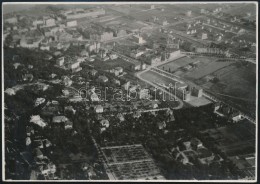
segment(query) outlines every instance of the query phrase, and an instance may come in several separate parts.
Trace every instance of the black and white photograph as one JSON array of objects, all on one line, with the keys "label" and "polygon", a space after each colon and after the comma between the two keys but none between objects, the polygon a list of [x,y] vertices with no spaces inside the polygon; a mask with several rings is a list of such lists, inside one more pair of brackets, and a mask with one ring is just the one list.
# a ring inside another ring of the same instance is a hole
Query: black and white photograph
[{"label": "black and white photograph", "polygon": [[48,2],[2,2],[2,148],[2,181],[11,182],[30,182],[34,181],[57,182],[87,181],[98,182],[139,181],[152,182],[253,182],[257,182],[258,122],[258,1],[228,1],[224,2],[212,1],[148,2],[121,2],[111,1],[97,2],[50,1]]}]

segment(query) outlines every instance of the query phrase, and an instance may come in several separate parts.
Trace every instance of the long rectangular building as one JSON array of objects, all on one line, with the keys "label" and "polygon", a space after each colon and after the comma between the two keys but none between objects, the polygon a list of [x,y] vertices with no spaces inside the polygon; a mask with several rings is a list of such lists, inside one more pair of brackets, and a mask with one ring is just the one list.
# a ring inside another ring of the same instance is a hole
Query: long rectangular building
[{"label": "long rectangular building", "polygon": [[74,9],[74,10],[62,12],[62,16],[63,16],[67,19],[77,19],[87,17],[95,17],[106,14],[104,9],[90,9],[86,10],[80,9]]}]

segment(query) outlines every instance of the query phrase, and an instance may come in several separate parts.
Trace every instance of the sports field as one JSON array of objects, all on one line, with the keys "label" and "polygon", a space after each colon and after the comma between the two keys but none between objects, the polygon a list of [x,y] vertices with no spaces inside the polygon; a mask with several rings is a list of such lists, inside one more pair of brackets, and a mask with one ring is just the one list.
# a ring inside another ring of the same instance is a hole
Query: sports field
[{"label": "sports field", "polygon": [[147,71],[149,72],[146,72],[142,74],[141,75],[142,78],[151,82],[156,83],[165,84],[167,86],[170,84],[174,85],[175,83],[175,81],[169,78],[163,76],[159,74],[152,71]]}]

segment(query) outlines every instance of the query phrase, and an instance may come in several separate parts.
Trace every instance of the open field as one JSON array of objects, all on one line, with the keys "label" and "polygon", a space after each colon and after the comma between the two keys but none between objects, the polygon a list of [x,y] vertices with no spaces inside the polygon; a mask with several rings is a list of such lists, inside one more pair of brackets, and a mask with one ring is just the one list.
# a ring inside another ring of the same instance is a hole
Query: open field
[{"label": "open field", "polygon": [[162,65],[158,68],[168,71],[172,71],[171,72],[176,70],[184,66],[194,62],[198,60],[195,60],[191,58],[187,57],[183,57],[183,58],[178,59],[168,63],[164,65]]},{"label": "open field", "polygon": [[219,82],[215,83],[216,84],[211,83],[211,85],[204,84],[202,88],[209,90],[211,93],[227,102],[229,102],[239,109],[250,114],[253,118],[255,116],[256,102],[256,69],[254,64],[250,64],[247,66],[243,66],[238,68],[231,66],[222,69],[214,73],[219,79]]},{"label": "open field", "polygon": [[102,24],[107,26],[116,25],[120,25],[121,28],[126,29],[133,30],[135,29],[139,29],[146,26],[146,24],[145,24],[140,21],[134,21],[130,18],[126,16],[119,16],[117,17],[112,18],[105,20],[105,19],[101,22],[99,23],[103,23]]},{"label": "open field", "polygon": [[228,11],[228,13],[234,16],[242,16],[242,17],[246,15],[247,11],[249,13],[253,13],[252,16],[252,20],[255,19],[255,15],[254,13],[257,7],[256,5],[252,3],[252,4],[237,5],[237,8],[234,8]]},{"label": "open field", "polygon": [[218,70],[227,66],[231,65],[234,62],[218,62],[214,61],[216,62],[211,62],[207,64],[206,64],[200,66],[202,67],[196,68],[190,72],[189,72],[185,74],[185,78],[193,80],[196,80],[206,76]]},{"label": "open field", "polygon": [[[255,112],[256,106],[255,102],[256,96],[256,69],[254,64],[241,65],[241,63],[229,62],[221,62],[215,61],[218,59],[202,57],[191,58],[185,57],[163,65],[159,68],[172,72],[177,75],[187,80],[189,80],[195,83],[211,94],[237,108],[244,112],[249,114],[253,117],[255,117]],[[143,76],[149,80],[153,80],[157,82],[167,84],[170,79],[162,79],[162,76],[156,76],[159,74],[150,73],[146,73],[147,76]],[[191,69],[188,71],[182,71],[181,68],[187,65],[196,61],[200,61],[195,68]],[[204,77],[208,75],[212,75],[218,77],[218,82],[214,83],[205,81],[207,80]]]},{"label": "open field", "polygon": [[[147,20],[151,21],[154,16],[158,17],[162,21],[165,17],[169,23],[173,23],[177,21],[177,18],[187,18],[185,14],[187,9],[186,6],[182,5],[155,5],[155,9],[149,9],[152,7],[149,5],[141,5],[137,6],[133,5],[131,7],[127,5],[124,6],[112,7],[113,10],[127,15],[131,15],[131,17],[135,18],[135,19],[143,21],[147,21]],[[197,16],[200,10],[199,6],[193,7],[195,6],[190,6],[190,10],[192,11],[192,16]]]},{"label": "open field", "polygon": [[[187,65],[192,63],[200,61],[197,64],[198,68],[196,69],[200,69],[199,68],[207,65],[211,63],[212,62],[216,61],[216,59],[203,57],[196,58],[194,57],[185,57],[178,59],[161,66],[158,68],[168,71],[173,72]],[[187,73],[187,77],[189,78],[189,74],[194,75],[198,72],[195,69]],[[217,63],[214,65],[222,65],[218,63]],[[195,74],[192,73],[192,71],[194,71]],[[211,66],[209,65],[209,69]],[[204,67],[202,70],[205,69]]]}]

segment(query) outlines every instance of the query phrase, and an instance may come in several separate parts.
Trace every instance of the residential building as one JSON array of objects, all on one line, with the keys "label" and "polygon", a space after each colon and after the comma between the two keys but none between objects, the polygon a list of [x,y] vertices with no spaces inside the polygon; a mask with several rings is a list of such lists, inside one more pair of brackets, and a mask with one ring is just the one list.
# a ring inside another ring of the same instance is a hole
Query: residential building
[{"label": "residential building", "polygon": [[103,75],[98,77],[98,81],[105,83],[108,82],[108,78],[105,76]]},{"label": "residential building", "polygon": [[186,12],[186,16],[190,17],[192,15],[192,11],[190,10]]},{"label": "residential building", "polygon": [[103,127],[108,128],[109,126],[109,121],[105,119],[104,119],[100,121],[101,127]]},{"label": "residential building", "polygon": [[64,32],[65,31],[57,26],[53,26],[51,27],[45,27],[41,28],[41,30],[45,37],[54,37],[56,33],[60,31],[60,32]]},{"label": "residential building", "polygon": [[66,26],[69,27],[76,27],[77,25],[77,20],[72,20],[74,21],[70,21],[66,22]]},{"label": "residential building", "polygon": [[85,45],[86,50],[87,48],[90,53],[93,52],[98,53],[100,49],[100,45],[101,46],[99,42],[92,42]]},{"label": "residential building", "polygon": [[238,122],[243,119],[243,116],[239,113],[241,112],[235,112],[231,114],[231,117],[234,122]]},{"label": "residential building", "polygon": [[175,58],[175,57],[179,57],[181,54],[180,50],[178,49],[173,48],[169,48],[166,50],[167,56],[168,54],[168,59]]},{"label": "residential building", "polygon": [[49,45],[41,44],[39,48],[41,50],[51,51],[50,50],[50,46]]},{"label": "residential building", "polygon": [[59,66],[64,66],[65,58],[63,57],[61,57],[57,59],[56,64]]},{"label": "residential building", "polygon": [[68,118],[65,116],[61,116],[63,115],[59,116],[54,116],[52,120],[53,123],[60,123],[68,121]]},{"label": "residential building", "polygon": [[113,39],[113,32],[108,32],[104,31],[106,32],[95,33],[97,32],[93,33],[90,34],[90,39],[96,41],[101,41],[99,42],[107,41]]},{"label": "residential building", "polygon": [[103,113],[103,107],[101,105],[97,105],[95,108],[96,113]]},{"label": "residential building", "polygon": [[73,82],[69,77],[65,76],[62,77],[62,78],[64,85],[68,87],[69,86],[71,86]]},{"label": "residential building", "polygon": [[36,148],[34,151],[37,158],[39,159],[43,159],[44,157],[42,151],[41,152],[40,148]]},{"label": "residential building", "polygon": [[219,110],[221,106],[220,102],[216,102],[214,105],[214,111],[215,111]]},{"label": "residential building", "polygon": [[149,55],[145,57],[145,62],[150,65],[152,66],[160,62],[161,62],[161,55]]},{"label": "residential building", "polygon": [[147,64],[143,63],[141,65],[141,70],[145,70],[146,69],[146,65]]},{"label": "residential building", "polygon": [[22,77],[24,81],[29,81],[30,83],[33,79],[34,78],[32,74],[24,74]]},{"label": "residential building", "polygon": [[113,79],[112,82],[117,85],[120,85],[120,81],[117,79]]},{"label": "residential building", "polygon": [[55,19],[53,18],[47,17],[43,17],[43,22],[44,26],[42,27],[48,27],[55,26]]},{"label": "residential building", "polygon": [[79,71],[83,68],[80,67],[80,63],[82,62],[75,60],[77,61],[70,61],[72,62],[68,64],[68,68],[73,72]]},{"label": "residential building", "polygon": [[136,59],[137,58],[144,54],[146,52],[144,50],[136,49],[132,51],[131,50],[130,56]]},{"label": "residential building", "polygon": [[90,71],[90,73],[93,77],[94,76],[97,74],[97,71],[93,69]]},{"label": "residential building", "polygon": [[30,49],[34,48],[38,48],[42,40],[44,39],[43,36],[36,37],[32,38],[31,36],[31,38],[23,36],[21,40],[20,41],[20,46],[26,48],[30,48]]},{"label": "residential building", "polygon": [[72,129],[73,127],[73,123],[70,121],[66,121],[64,124],[65,130],[68,129]]},{"label": "residential building", "polygon": [[161,121],[163,122],[158,122],[157,125],[160,130],[164,129],[165,127],[166,129],[166,125],[165,121]]},{"label": "residential building", "polygon": [[118,57],[118,55],[116,54],[110,54],[109,56],[111,60],[117,59]]},{"label": "residential building", "polygon": [[11,17],[4,19],[4,22],[7,23],[12,24],[16,24],[18,22],[17,17]]},{"label": "residential building", "polygon": [[184,101],[190,101],[191,99],[191,92],[184,89],[185,90],[181,89],[177,89],[176,92],[177,97],[178,97]]},{"label": "residential building", "polygon": [[41,104],[45,102],[45,98],[37,98],[35,102],[35,106],[39,106]]},{"label": "residential building", "polygon": [[11,96],[16,94],[15,90],[11,88],[8,88],[5,90],[5,94],[6,93]]},{"label": "residential building", "polygon": [[73,39],[73,35],[67,32],[63,31],[62,32],[60,31],[56,33],[55,38],[57,39],[54,39],[58,41],[65,42],[72,41]]},{"label": "residential building", "polygon": [[83,50],[80,52],[80,56],[85,57],[89,57],[89,54],[87,50]]},{"label": "residential building", "polygon": [[43,128],[47,126],[47,125],[39,115],[35,115],[31,116],[30,122],[31,122]]},{"label": "residential building", "polygon": [[192,87],[191,92],[192,92],[192,96],[201,97],[202,97],[203,93],[203,89],[202,88]]},{"label": "residential building", "polygon": [[204,40],[208,39],[208,37],[207,33],[202,33],[201,35],[201,39]]},{"label": "residential building", "polygon": [[110,72],[115,74],[115,76],[117,76],[121,73],[117,70],[114,69],[110,70]]},{"label": "residential building", "polygon": [[165,26],[169,24],[165,18],[162,22],[159,23],[163,26]]},{"label": "residential building", "polygon": [[225,52],[219,48],[214,48],[208,47],[202,48],[196,47],[195,50],[195,52],[199,53],[203,53],[216,54],[224,54]]},{"label": "residential building", "polygon": [[116,29],[116,31],[114,33],[114,37],[122,37],[127,35],[127,34],[126,30],[122,29]]},{"label": "residential building", "polygon": [[130,86],[130,81],[126,82],[126,83],[122,85],[122,87],[124,90],[128,90]]},{"label": "residential building", "polygon": [[139,92],[139,98],[142,99],[149,99],[150,97],[150,90],[148,89],[141,89]]},{"label": "residential building", "polygon": [[204,147],[197,149],[198,155],[198,159],[201,164],[208,164],[213,161],[213,160],[215,157],[213,153],[206,148]]},{"label": "residential building", "polygon": [[132,38],[134,42],[138,44],[142,44],[146,42],[145,41],[140,35],[134,35]]},{"label": "residential building", "polygon": [[39,25],[43,25],[44,24],[43,19],[35,19],[37,20],[33,20],[32,25],[33,23],[33,26],[37,27]]},{"label": "residential building", "polygon": [[136,71],[141,69],[141,63],[139,62],[131,62],[130,66],[130,70],[132,70]]},{"label": "residential building", "polygon": [[120,73],[123,73],[123,68],[121,67],[117,67],[114,69]]},{"label": "residential building", "polygon": [[96,93],[92,93],[90,97],[91,101],[94,102],[100,101],[100,100],[97,94]]}]

